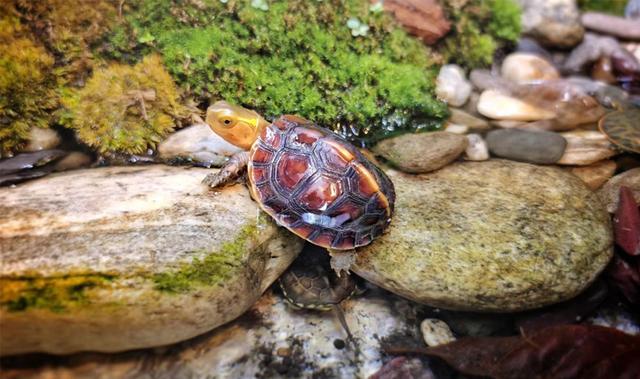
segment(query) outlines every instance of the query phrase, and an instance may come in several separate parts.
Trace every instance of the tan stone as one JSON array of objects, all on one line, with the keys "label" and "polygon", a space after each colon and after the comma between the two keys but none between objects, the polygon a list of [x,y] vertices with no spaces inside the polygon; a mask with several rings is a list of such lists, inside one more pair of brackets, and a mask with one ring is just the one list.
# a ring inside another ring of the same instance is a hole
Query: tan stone
[{"label": "tan stone", "polygon": [[616,163],[611,160],[604,160],[585,166],[573,167],[567,168],[571,173],[577,176],[592,190],[597,190],[612,177],[616,169]]},{"label": "tan stone", "polygon": [[613,144],[610,143],[606,136],[598,131],[584,130],[574,130],[576,131],[565,132],[560,134],[567,140],[567,146],[563,155],[557,163],[563,165],[589,165],[599,161],[607,159],[618,154],[618,152]]},{"label": "tan stone", "polygon": [[508,80],[518,83],[542,80],[551,80],[558,79],[560,75],[557,69],[548,61],[535,54],[527,53],[521,53],[517,52],[511,54],[506,57],[502,64],[501,71],[502,77]]},{"label": "tan stone", "polygon": [[481,95],[478,104],[478,111],[483,115],[490,118],[500,120],[525,121],[534,121],[554,118],[556,116],[554,112],[541,108],[535,106],[518,99],[502,93],[496,90],[486,90]]}]

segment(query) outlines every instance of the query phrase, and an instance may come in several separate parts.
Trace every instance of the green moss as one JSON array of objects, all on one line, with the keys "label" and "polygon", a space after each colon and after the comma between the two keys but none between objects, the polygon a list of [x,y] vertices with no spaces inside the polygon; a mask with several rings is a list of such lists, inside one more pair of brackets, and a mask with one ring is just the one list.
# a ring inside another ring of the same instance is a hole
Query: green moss
[{"label": "green moss", "polygon": [[0,278],[0,306],[12,312],[23,311],[30,309],[44,309],[59,313],[78,306],[84,306],[90,303],[88,291],[92,289],[108,285],[115,277],[106,275],[86,275],[44,278]]},{"label": "green moss", "polygon": [[488,2],[491,8],[491,19],[487,27],[490,34],[498,39],[510,42],[516,42],[520,36],[521,30],[521,9],[515,1],[511,0],[493,0]]},{"label": "green moss", "polygon": [[112,28],[118,25],[117,18],[119,1],[107,0],[76,1],[60,0],[13,0],[23,19],[47,48],[56,58],[56,66],[63,67],[61,73],[66,85],[82,86],[96,63],[95,55],[91,50],[102,48],[101,42],[104,35]]},{"label": "green moss", "polygon": [[198,252],[193,253],[197,255],[205,255],[203,259],[195,258],[190,262],[182,264],[182,267],[175,271],[156,274],[153,278],[156,290],[173,293],[181,293],[186,292],[198,286],[214,286],[228,279],[237,272],[237,269],[246,262],[245,257],[255,245],[255,240],[258,227],[255,224],[247,226],[241,230],[235,240],[223,244],[218,251],[206,253]]},{"label": "green moss", "polygon": [[440,50],[443,54],[446,61],[457,63],[469,68],[488,66],[492,63],[494,54],[497,49],[507,44],[516,42],[521,32],[521,11],[517,3],[513,0],[473,0],[463,3],[465,6],[455,6],[460,2],[450,0],[444,4],[453,22],[452,33],[440,45]]},{"label": "green moss", "polygon": [[63,97],[62,101],[66,109],[61,120],[63,124],[76,130],[78,139],[102,152],[143,153],[148,147],[153,147],[174,128],[177,119],[186,115],[186,110],[179,102],[179,93],[171,78],[164,68],[159,56],[153,55],[145,58],[135,66],[113,64],[106,68],[97,70],[83,88],[78,90],[69,90]]},{"label": "green moss", "polygon": [[578,5],[582,11],[592,11],[603,12],[612,14],[622,16],[624,15],[624,11],[628,0],[578,0]]},{"label": "green moss", "polygon": [[0,157],[10,154],[18,149],[26,142],[31,127],[48,127],[51,110],[55,108],[58,102],[55,90],[56,84],[56,77],[54,73],[54,59],[44,48],[31,38],[29,32],[19,21],[14,10],[7,4],[2,4],[0,8],[0,41]]},{"label": "green moss", "polygon": [[[433,94],[435,69],[429,60],[428,50],[417,40],[409,36],[386,14],[369,11],[370,3],[363,0],[333,1],[270,1],[266,10],[251,6],[249,1],[230,1],[225,4],[217,0],[204,0],[199,2],[143,0],[125,13],[126,25],[111,34],[114,49],[107,56],[122,59],[131,59],[131,51],[142,54],[154,51],[161,53],[170,73],[188,94],[205,103],[212,99],[224,99],[256,110],[269,119],[287,113],[295,113],[338,131],[354,139],[376,139],[398,130],[437,127],[446,115],[446,108]],[[370,27],[364,36],[354,37],[346,23],[351,17]],[[393,123],[393,131],[381,126],[391,114],[403,114],[402,122]],[[414,124],[416,117],[423,121]]]}]

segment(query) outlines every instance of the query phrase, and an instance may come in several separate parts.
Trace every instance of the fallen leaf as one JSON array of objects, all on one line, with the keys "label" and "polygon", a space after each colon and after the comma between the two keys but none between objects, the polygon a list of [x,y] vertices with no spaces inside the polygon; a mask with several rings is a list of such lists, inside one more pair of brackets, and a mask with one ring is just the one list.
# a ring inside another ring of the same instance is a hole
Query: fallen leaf
[{"label": "fallen leaf", "polygon": [[578,323],[597,308],[606,298],[608,293],[608,288],[606,284],[603,280],[598,280],[580,295],[568,301],[540,309],[523,313],[517,316],[516,323],[517,328],[527,335],[543,328],[559,325]]},{"label": "fallen leaf", "polygon": [[635,256],[640,255],[640,212],[638,209],[638,205],[635,200],[632,192],[627,186],[621,186],[619,194],[620,198],[618,206],[614,218],[614,223],[615,241],[624,251],[631,255]]},{"label": "fallen leaf", "polygon": [[377,372],[369,377],[369,379],[435,379],[435,376],[431,370],[427,367],[418,359],[409,359],[405,357],[396,357],[388,362]]},{"label": "fallen leaf", "polygon": [[620,291],[629,302],[633,304],[640,304],[640,259],[635,265],[616,255],[615,254],[607,269],[607,274],[612,284],[620,290]]},{"label": "fallen leaf", "polygon": [[390,354],[418,353],[441,358],[458,371],[471,375],[487,376],[495,379],[544,378],[563,378],[567,379],[580,378],[598,379],[613,378],[640,378],[640,336],[629,335],[612,328],[590,325],[562,325],[542,329],[538,331],[520,336],[506,337],[467,337],[448,344],[427,348],[414,349],[386,348],[385,351]]}]

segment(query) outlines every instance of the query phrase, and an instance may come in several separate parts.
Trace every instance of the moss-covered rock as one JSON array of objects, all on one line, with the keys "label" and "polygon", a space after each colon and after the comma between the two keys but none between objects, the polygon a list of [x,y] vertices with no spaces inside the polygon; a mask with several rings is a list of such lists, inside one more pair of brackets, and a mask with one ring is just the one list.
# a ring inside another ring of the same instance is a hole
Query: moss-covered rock
[{"label": "moss-covered rock", "polygon": [[354,138],[377,138],[384,135],[391,129],[423,129],[436,127],[446,114],[446,107],[434,97],[433,88],[435,70],[429,60],[427,48],[418,40],[409,36],[385,13],[371,11],[369,2],[362,0],[309,2],[305,1],[276,1],[260,4],[248,1],[204,1],[196,2],[145,0],[124,10],[125,18],[128,22],[113,32],[110,40],[114,47],[110,56],[120,59],[137,59],[140,52],[157,51],[161,53],[169,71],[180,85],[199,100],[222,99],[254,109],[270,119],[285,113],[296,113]]},{"label": "moss-covered rock", "polygon": [[115,351],[169,344],[198,335],[237,317],[252,305],[262,293],[288,266],[302,247],[302,241],[261,214],[244,186],[234,186],[215,194],[200,182],[209,170],[156,166],[144,167],[116,167],[76,171],[50,176],[42,180],[0,190],[2,216],[0,223],[0,313],[3,329],[0,350],[3,354],[42,352],[61,354],[84,350]]},{"label": "moss-covered rock", "polygon": [[54,58],[39,44],[32,37],[28,29],[20,23],[17,12],[10,4],[5,3],[0,6],[0,158],[11,154],[24,145],[27,141],[31,127],[48,127],[51,111],[57,107],[58,101],[56,92],[57,80],[54,71]]},{"label": "moss-covered rock", "polygon": [[446,0],[445,5],[450,17],[453,21],[452,33],[440,43],[440,50],[443,54],[446,61],[457,63],[469,68],[487,66],[493,62],[493,57],[495,50],[507,44],[516,42],[520,35],[521,27],[521,9],[515,0],[472,0],[468,1]]},{"label": "moss-covered rock", "polygon": [[584,186],[580,179],[560,169],[500,160],[456,163],[426,175],[409,175],[391,172],[397,195],[395,214],[387,233],[370,245],[358,251],[354,272],[368,280],[407,298],[433,306],[466,311],[510,312],[536,308],[572,298],[588,286],[606,266],[612,254],[612,233],[609,215],[597,195]]},{"label": "moss-covered rock", "polygon": [[624,13],[626,5],[628,2],[628,0],[578,0],[578,5],[582,11],[595,11],[608,13],[622,16]]},{"label": "moss-covered rock", "polygon": [[76,130],[78,139],[102,152],[142,153],[149,147],[155,147],[175,126],[180,117],[184,117],[188,111],[179,103],[179,92],[172,79],[165,69],[160,58],[156,55],[150,55],[134,66],[114,64],[96,71],[84,87],[78,90],[68,90],[61,100],[66,109],[61,120],[66,125]]},{"label": "moss-covered rock", "polygon": [[56,59],[56,65],[61,68],[59,73],[65,85],[82,86],[97,62],[94,51],[99,50],[103,47],[101,43],[107,32],[118,25],[118,9],[119,1],[107,0],[74,1],[62,0],[5,0],[14,3],[22,19]]}]

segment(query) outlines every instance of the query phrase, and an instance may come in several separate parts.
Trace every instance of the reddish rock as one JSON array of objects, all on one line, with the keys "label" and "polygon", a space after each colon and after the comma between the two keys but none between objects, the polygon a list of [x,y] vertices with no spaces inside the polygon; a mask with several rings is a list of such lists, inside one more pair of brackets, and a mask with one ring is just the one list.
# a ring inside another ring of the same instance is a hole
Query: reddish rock
[{"label": "reddish rock", "polygon": [[616,244],[623,249],[627,254],[636,256],[640,254],[640,212],[631,189],[625,186],[620,186],[620,198],[614,219],[614,231]]},{"label": "reddish rock", "polygon": [[[385,0],[383,3],[384,10],[393,14],[397,21],[410,33],[422,39],[425,43],[430,45],[436,42],[450,30],[451,23],[446,18],[442,8],[436,0]],[[372,0],[371,3],[376,3],[380,0]]]}]

